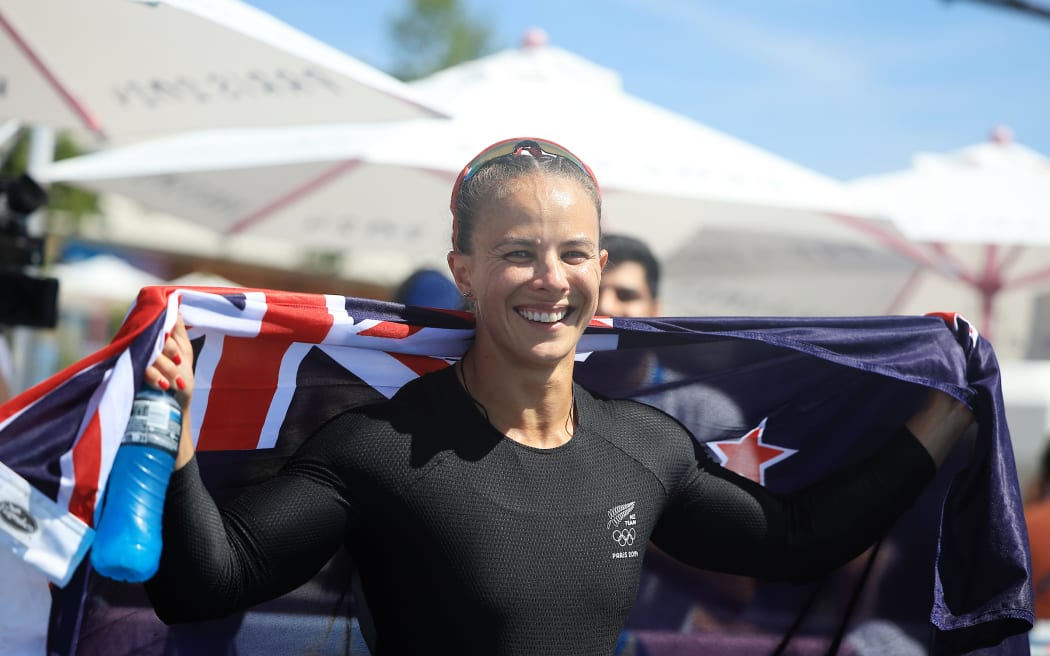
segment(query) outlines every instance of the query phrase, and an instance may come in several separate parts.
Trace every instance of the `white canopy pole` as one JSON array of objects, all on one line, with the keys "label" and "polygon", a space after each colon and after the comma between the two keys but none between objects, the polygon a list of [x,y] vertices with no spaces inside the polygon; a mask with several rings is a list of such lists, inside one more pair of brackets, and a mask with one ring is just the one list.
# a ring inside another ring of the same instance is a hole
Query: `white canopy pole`
[{"label": "white canopy pole", "polygon": [[0,123],[0,149],[5,148],[8,144],[17,134],[21,126],[21,122],[11,119]]}]

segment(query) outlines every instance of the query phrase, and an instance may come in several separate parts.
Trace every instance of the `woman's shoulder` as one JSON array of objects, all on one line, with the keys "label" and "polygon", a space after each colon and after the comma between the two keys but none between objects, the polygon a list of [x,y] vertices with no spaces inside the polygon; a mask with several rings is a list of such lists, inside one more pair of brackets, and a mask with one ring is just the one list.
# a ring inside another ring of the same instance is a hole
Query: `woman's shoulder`
[{"label": "woman's shoulder", "polygon": [[659,408],[641,401],[630,398],[609,398],[593,392],[582,386],[576,384],[575,391],[577,400],[583,402],[596,420],[617,425],[629,424],[633,425],[639,422],[656,426],[665,426],[672,430],[676,427],[682,431],[688,432],[676,419]]},{"label": "woman's shoulder", "polygon": [[401,426],[410,420],[422,420],[445,407],[448,393],[447,385],[456,383],[455,378],[450,376],[451,366],[440,370],[424,373],[408,380],[395,389],[389,388],[385,391],[392,394],[387,398],[378,400],[344,411],[342,420],[358,426],[385,425]]},{"label": "woman's shoulder", "polygon": [[441,378],[428,373],[403,384],[390,398],[383,398],[343,410],[329,420],[305,442],[298,452],[299,460],[321,460],[345,475],[368,475],[369,479],[380,478],[394,480],[413,475],[413,454],[418,454],[420,437],[441,430],[440,400],[434,397],[441,392]]},{"label": "woman's shoulder", "polygon": [[611,399],[598,396],[578,386],[578,397],[583,399],[582,417],[587,423],[587,427],[607,440],[633,453],[638,452],[668,451],[687,456],[693,452],[693,437],[683,424],[662,410],[642,402],[630,399]]},{"label": "woman's shoulder", "polygon": [[654,407],[638,401],[625,399],[607,399],[587,394],[581,418],[586,428],[596,437],[651,472],[672,495],[695,474],[698,466],[706,466],[709,460],[703,456],[702,450],[685,427],[673,417]]}]

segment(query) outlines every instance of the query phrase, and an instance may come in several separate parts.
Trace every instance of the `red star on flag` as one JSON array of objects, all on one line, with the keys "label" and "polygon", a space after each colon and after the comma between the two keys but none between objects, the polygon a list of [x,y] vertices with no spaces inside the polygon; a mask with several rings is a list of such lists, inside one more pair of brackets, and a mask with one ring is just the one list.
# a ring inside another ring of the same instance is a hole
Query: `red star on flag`
[{"label": "red star on flag", "polygon": [[706,443],[718,456],[722,466],[763,485],[765,484],[765,473],[768,467],[795,454],[797,450],[764,443],[763,436],[766,424],[766,418],[759,425],[740,438]]}]

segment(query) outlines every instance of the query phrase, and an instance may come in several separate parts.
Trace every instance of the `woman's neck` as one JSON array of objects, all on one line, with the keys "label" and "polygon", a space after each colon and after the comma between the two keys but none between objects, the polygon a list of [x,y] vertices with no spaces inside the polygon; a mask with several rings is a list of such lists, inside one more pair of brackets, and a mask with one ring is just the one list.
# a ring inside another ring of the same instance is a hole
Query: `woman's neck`
[{"label": "woman's neck", "polygon": [[478,356],[472,348],[457,365],[459,382],[494,428],[511,439],[523,444],[538,448],[552,448],[563,445],[570,440],[575,431],[575,417],[572,378],[572,359],[558,365],[552,370],[522,368]]}]

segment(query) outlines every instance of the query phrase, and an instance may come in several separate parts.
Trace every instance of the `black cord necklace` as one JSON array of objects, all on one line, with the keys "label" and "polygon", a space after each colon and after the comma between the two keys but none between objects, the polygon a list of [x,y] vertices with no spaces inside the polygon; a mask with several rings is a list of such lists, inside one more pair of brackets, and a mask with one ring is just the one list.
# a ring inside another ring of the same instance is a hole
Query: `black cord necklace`
[{"label": "black cord necklace", "polygon": [[[464,355],[458,363],[457,368],[458,376],[466,394],[482,413],[484,417],[489,424],[494,426],[485,407],[472,393],[467,382],[465,367],[466,356]],[[573,436],[577,427],[577,418],[575,396],[575,391],[572,387],[572,400],[569,413],[566,420],[565,430],[570,437]]]},{"label": "black cord necklace", "polygon": [[491,425],[492,423],[486,408],[474,396],[470,390],[466,380],[465,365],[466,355],[459,361],[457,371],[464,390],[473,403],[480,409],[487,422]]}]

